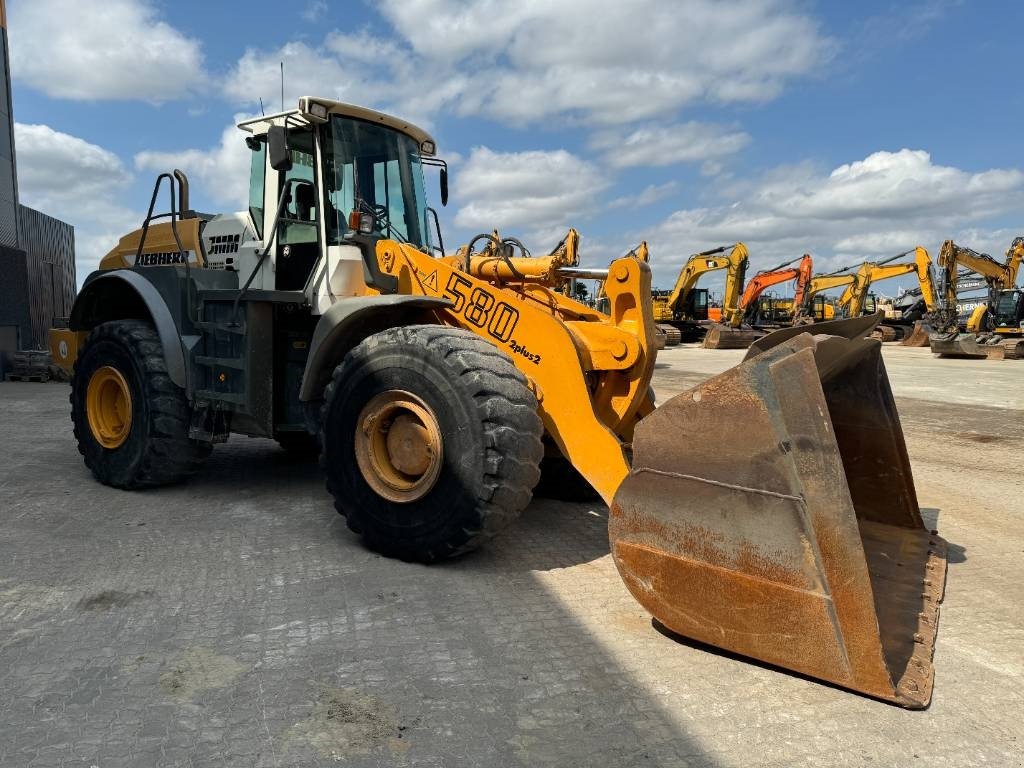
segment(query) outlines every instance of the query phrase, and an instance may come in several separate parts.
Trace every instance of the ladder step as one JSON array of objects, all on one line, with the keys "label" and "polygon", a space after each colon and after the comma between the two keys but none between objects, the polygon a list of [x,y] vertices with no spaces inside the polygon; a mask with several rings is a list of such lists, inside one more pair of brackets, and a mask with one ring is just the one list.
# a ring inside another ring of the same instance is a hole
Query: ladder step
[{"label": "ladder step", "polygon": [[218,367],[229,368],[237,370],[245,370],[245,363],[243,359],[239,358],[209,357],[211,356],[196,356],[195,360],[196,364],[208,367]]},{"label": "ladder step", "polygon": [[219,392],[207,390],[197,390],[194,395],[194,400],[208,400],[225,402],[240,405],[246,405],[246,396],[235,393]]},{"label": "ladder step", "polygon": [[237,326],[220,323],[213,321],[195,321],[194,326],[203,331],[221,331],[228,333],[239,335],[244,335],[246,331],[243,323]]}]

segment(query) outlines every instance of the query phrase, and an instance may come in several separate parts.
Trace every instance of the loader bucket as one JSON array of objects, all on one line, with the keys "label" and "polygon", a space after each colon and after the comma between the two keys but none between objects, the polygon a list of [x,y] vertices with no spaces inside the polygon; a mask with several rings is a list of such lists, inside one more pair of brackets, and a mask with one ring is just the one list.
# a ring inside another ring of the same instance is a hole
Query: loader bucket
[{"label": "loader bucket", "polygon": [[760,340],[740,365],[667,402],[639,423],[634,436],[632,470],[614,497],[608,522],[614,560],[629,590],[664,626],[680,635],[907,707],[926,708],[931,698],[933,647],[946,574],[945,541],[923,527],[904,439],[877,341],[864,338],[872,325],[859,319],[818,324],[811,329],[784,329]]},{"label": "loader bucket", "polygon": [[916,321],[912,331],[902,340],[901,345],[912,347],[929,347],[929,337],[933,332],[932,328],[927,322],[921,321]]},{"label": "loader bucket", "polygon": [[703,343],[703,348],[714,349],[746,349],[755,341],[764,336],[764,332],[751,328],[742,327],[738,328],[732,328],[723,324],[715,324],[708,327]]}]

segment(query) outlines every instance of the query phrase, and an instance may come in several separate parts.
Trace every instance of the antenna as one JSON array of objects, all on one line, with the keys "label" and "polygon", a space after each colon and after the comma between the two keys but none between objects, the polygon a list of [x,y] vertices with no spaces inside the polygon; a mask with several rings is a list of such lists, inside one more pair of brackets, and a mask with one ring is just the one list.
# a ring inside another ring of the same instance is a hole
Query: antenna
[{"label": "antenna", "polygon": [[281,87],[281,109],[282,113],[285,109],[284,86],[284,64],[282,60],[280,63]]},{"label": "antenna", "polygon": [[261,115],[265,116],[265,112],[262,97],[259,97],[259,101],[261,110]]}]

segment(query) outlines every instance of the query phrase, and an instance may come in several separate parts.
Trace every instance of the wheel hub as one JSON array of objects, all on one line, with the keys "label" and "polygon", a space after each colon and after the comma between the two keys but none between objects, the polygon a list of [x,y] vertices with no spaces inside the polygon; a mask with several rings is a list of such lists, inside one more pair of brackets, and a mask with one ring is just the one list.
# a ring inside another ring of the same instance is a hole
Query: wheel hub
[{"label": "wheel hub", "polygon": [[408,503],[420,499],[431,490],[439,477],[443,459],[443,440],[436,416],[423,400],[409,392],[398,390],[391,390],[377,395],[370,400],[359,414],[355,437],[355,452],[357,463],[364,479],[380,496],[399,503]]},{"label": "wheel hub", "polygon": [[105,449],[112,450],[119,448],[127,440],[132,424],[132,398],[130,388],[123,374],[113,366],[104,366],[97,369],[89,379],[86,395],[86,408],[88,424],[95,440]]}]

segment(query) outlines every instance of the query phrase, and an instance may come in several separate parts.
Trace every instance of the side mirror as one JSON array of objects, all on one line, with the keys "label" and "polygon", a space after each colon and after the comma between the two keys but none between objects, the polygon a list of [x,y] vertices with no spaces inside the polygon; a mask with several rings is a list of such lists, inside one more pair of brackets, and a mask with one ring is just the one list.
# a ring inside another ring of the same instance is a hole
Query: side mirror
[{"label": "side mirror", "polygon": [[275,171],[286,172],[292,170],[292,162],[287,142],[287,130],[282,126],[271,126],[268,130],[267,136],[268,144],[268,152],[271,166]]},{"label": "side mirror", "polygon": [[449,194],[448,183],[448,172],[446,167],[442,167],[440,171],[440,198],[442,206],[446,206],[448,201]]}]

